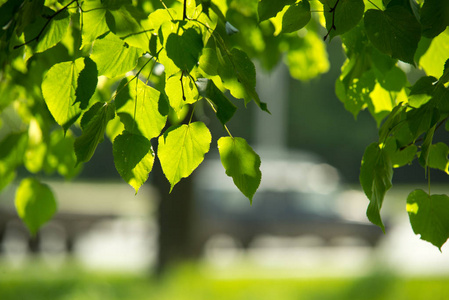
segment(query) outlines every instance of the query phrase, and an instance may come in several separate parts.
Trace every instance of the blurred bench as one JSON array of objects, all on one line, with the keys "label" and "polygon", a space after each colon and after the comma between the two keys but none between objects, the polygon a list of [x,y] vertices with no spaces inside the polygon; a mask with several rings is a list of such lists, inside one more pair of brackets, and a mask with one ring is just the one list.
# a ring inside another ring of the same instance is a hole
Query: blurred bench
[{"label": "blurred bench", "polygon": [[8,232],[18,233],[28,239],[28,248],[31,253],[39,253],[42,235],[46,231],[57,230],[64,237],[65,250],[70,253],[74,250],[74,246],[78,238],[87,233],[96,225],[106,221],[112,221],[122,218],[134,218],[138,217],[149,218],[154,210],[154,195],[150,186],[143,186],[137,196],[128,185],[122,182],[81,182],[71,183],[54,181],[48,183],[57,198],[58,206],[58,211],[48,223],[44,225],[36,236],[32,237],[24,224],[18,216],[14,206],[14,196],[16,186],[12,186],[0,195],[0,251],[3,249],[2,245]]}]

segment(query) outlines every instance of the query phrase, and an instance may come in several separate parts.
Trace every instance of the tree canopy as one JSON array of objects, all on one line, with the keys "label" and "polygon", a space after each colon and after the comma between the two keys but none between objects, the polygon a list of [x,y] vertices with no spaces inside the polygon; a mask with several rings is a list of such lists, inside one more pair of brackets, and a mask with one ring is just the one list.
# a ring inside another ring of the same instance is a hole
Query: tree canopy
[{"label": "tree canopy", "polygon": [[[309,80],[327,71],[329,67],[325,43],[340,39],[347,58],[335,85],[335,92],[346,109],[356,117],[361,110],[369,110],[379,128],[379,139],[366,148],[360,170],[360,182],[370,202],[367,211],[368,220],[384,229],[380,212],[386,192],[391,188],[394,169],[418,160],[425,170],[436,169],[449,174],[449,145],[433,139],[437,130],[449,130],[449,66],[449,1],[436,0],[205,0],[0,0],[0,188],[4,188],[15,179],[18,167],[24,166],[31,176],[21,181],[16,194],[16,210],[33,234],[56,212],[56,203],[50,187],[40,182],[33,174],[59,174],[67,179],[76,176],[83,163],[88,162],[105,136],[111,140],[115,166],[121,177],[137,191],[147,179],[157,156],[172,189],[199,166],[212,145],[211,133],[206,124],[194,118],[195,108],[201,105],[211,108],[225,129],[217,144],[225,173],[232,178],[237,188],[251,201],[261,181],[260,158],[243,138],[233,136],[227,127],[237,109],[234,101],[252,102],[268,113],[270,108],[257,95],[255,59],[268,71],[282,61],[288,66],[291,76],[299,80]],[[421,190],[412,191],[407,199],[407,209],[414,232],[440,249],[449,237],[449,196],[432,194]],[[409,81],[406,72],[411,69],[421,70],[420,79]]]}]

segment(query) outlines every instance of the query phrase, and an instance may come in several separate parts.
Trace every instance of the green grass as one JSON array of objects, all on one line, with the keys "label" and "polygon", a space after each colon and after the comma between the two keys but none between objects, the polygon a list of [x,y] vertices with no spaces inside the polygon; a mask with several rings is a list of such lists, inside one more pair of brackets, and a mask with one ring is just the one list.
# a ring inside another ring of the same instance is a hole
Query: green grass
[{"label": "green grass", "polygon": [[388,273],[378,272],[363,277],[347,278],[279,278],[273,277],[264,279],[248,276],[227,276],[220,276],[220,270],[198,265],[183,266],[170,271],[161,278],[155,278],[144,274],[88,271],[74,264],[69,264],[57,269],[51,268],[42,263],[34,262],[22,268],[13,268],[4,263],[0,265],[0,300],[113,300],[117,299],[148,300],[210,300],[255,300],[287,299],[334,300],[338,299],[363,300],[382,300],[447,299],[449,294],[449,278],[401,278]]}]

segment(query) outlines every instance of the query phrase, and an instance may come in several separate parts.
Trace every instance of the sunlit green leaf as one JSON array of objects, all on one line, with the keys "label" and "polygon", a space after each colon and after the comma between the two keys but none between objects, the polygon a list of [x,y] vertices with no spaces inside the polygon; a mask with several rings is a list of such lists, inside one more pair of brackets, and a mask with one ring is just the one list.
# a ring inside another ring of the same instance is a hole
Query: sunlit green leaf
[{"label": "sunlit green leaf", "polygon": [[116,9],[111,9],[106,11],[106,19],[109,29],[116,35],[120,37],[128,44],[134,47],[149,51],[149,40],[150,38],[149,27],[146,21],[145,22],[146,16],[141,12],[140,12],[132,6],[126,5]]},{"label": "sunlit green leaf", "polygon": [[91,0],[87,1],[84,1],[83,5],[82,20],[83,24],[82,31],[82,47],[89,45],[98,37],[103,34],[109,31],[106,21],[106,14],[107,10],[104,8],[101,0]]},{"label": "sunlit green leaf", "polygon": [[330,66],[325,45],[322,39],[315,32],[310,32],[302,38],[296,38],[290,43],[290,47],[285,59],[287,63],[291,76],[299,80],[309,80],[329,71]]},{"label": "sunlit green leaf", "polygon": [[47,152],[47,146],[44,142],[44,134],[39,124],[36,119],[32,119],[29,126],[28,133],[29,138],[28,141],[28,146],[25,155],[24,164],[28,171],[32,173],[37,173],[43,168],[45,159]]},{"label": "sunlit green leaf", "polygon": [[15,203],[16,209],[19,216],[33,235],[36,234],[40,227],[52,218],[57,209],[56,200],[50,188],[46,185],[41,183],[37,180],[32,178],[27,178],[22,180],[16,192]]},{"label": "sunlit green leaf", "polygon": [[367,211],[367,217],[372,223],[381,227],[383,231],[386,231],[380,215],[380,212],[386,192],[391,188],[392,184],[393,168],[390,159],[382,148],[381,149],[377,143],[373,143],[367,147],[363,156],[360,172],[360,182],[364,191],[370,202]]},{"label": "sunlit green leaf", "polygon": [[199,60],[199,68],[200,68],[207,74],[213,76],[218,74],[217,67],[218,69],[218,59],[216,51],[212,48],[205,47],[203,50]]},{"label": "sunlit green leaf", "polygon": [[135,189],[136,193],[137,193],[142,184],[147,180],[153,166],[154,160],[154,154],[149,140],[143,136],[134,134],[124,131],[123,133],[115,138],[113,145],[113,151],[115,167],[122,178]]},{"label": "sunlit green leaf", "polygon": [[157,154],[161,164],[164,173],[171,185],[171,190],[181,179],[189,176],[199,165],[203,160],[205,154],[209,151],[211,140],[211,136],[210,132],[203,122],[195,122],[188,125],[182,125],[170,128],[161,136],[159,137],[158,144],[159,145]]},{"label": "sunlit green leaf", "polygon": [[440,249],[449,237],[449,197],[446,195],[430,195],[422,190],[414,190],[407,198],[407,209],[412,227],[415,234],[419,234],[422,239],[431,243]]},{"label": "sunlit green leaf", "polygon": [[104,75],[110,78],[113,78],[122,75],[136,67],[137,63],[137,59],[141,56],[142,52],[140,49],[130,46],[112,33],[110,33],[96,40],[93,47],[92,53],[90,56],[93,61],[97,64],[98,75]]},{"label": "sunlit green leaf", "polygon": [[[70,14],[66,11],[62,11],[49,20],[49,19],[42,16],[38,17],[34,23],[28,25],[25,29],[24,33],[26,42],[28,42],[27,47],[31,48],[34,53],[42,52],[53,47],[60,42],[66,33],[70,23]],[[50,16],[55,14],[56,12],[44,6],[43,14]]]},{"label": "sunlit green leaf", "polygon": [[[145,84],[138,78],[131,79],[131,77],[122,81],[118,88],[118,94],[116,98],[116,106],[117,114],[120,118],[120,121],[124,124],[127,131],[134,134],[142,135],[149,140],[155,137],[159,136],[166,123],[168,111],[168,106],[165,99],[161,93],[152,87]],[[128,81],[130,82],[125,88],[124,85]]]},{"label": "sunlit green leaf", "polygon": [[432,40],[430,46],[425,53],[425,54],[420,57],[419,62],[419,66],[425,71],[428,76],[432,76],[438,78],[442,76],[444,69],[445,62],[448,58],[449,48],[449,30],[445,30],[445,31],[433,39]]},{"label": "sunlit green leaf", "polygon": [[254,65],[246,53],[238,49],[233,48],[230,53],[225,59],[226,65],[219,68],[219,74],[223,81],[224,86],[229,89],[233,97],[245,99],[245,103],[247,103],[253,99],[260,108],[265,111],[268,111],[266,103],[261,102],[255,88],[256,86],[256,73]]},{"label": "sunlit green leaf", "polygon": [[197,101],[199,96],[197,87],[194,81],[194,79],[183,72],[179,72],[167,78],[165,86],[165,91],[169,101],[171,107],[178,113],[180,112],[185,104],[191,104]]},{"label": "sunlit green leaf", "polygon": [[261,162],[259,157],[243,138],[222,137],[218,141],[218,145],[221,161],[226,171],[227,175],[233,178],[234,183],[239,189],[250,201],[252,204],[252,199],[261,182],[261,175],[260,166]]},{"label": "sunlit green leaf", "polygon": [[258,11],[259,21],[261,22],[275,16],[279,12],[287,5],[295,4],[295,0],[279,0],[275,1],[271,0],[261,0],[258,4]]},{"label": "sunlit green leaf", "polygon": [[86,162],[90,160],[94,153],[98,144],[103,141],[106,128],[108,122],[115,117],[115,108],[113,104],[97,103],[91,107],[88,112],[90,113],[94,112],[94,116],[90,118],[89,122],[85,122],[85,125],[83,129],[83,134],[75,140],[74,146],[77,159],[77,164],[81,162]]},{"label": "sunlit green leaf", "polygon": [[[84,108],[88,106],[89,101],[95,90],[96,84],[96,69],[92,61],[87,58],[79,58],[72,62],[64,62],[53,65],[44,77],[42,84],[42,92],[46,103],[52,115],[58,124],[62,126],[66,129],[71,126],[81,114],[80,106]],[[79,106],[76,102],[80,102]]]}]

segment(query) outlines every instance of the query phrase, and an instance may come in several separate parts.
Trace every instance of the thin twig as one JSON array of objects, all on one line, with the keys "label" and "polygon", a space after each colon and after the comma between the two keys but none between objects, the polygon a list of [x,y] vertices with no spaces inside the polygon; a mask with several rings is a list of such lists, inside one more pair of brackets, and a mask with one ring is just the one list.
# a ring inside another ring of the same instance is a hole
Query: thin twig
[{"label": "thin twig", "polygon": [[34,41],[39,41],[40,37],[43,33],[46,28],[53,19],[55,17],[63,11],[69,7],[67,6],[69,6],[75,2],[77,2],[77,0],[73,0],[70,2],[65,6],[56,12],[52,15],[48,17],[47,21],[36,37],[33,38],[19,45],[14,46],[13,49],[17,49],[30,43]]},{"label": "thin twig", "polygon": [[332,30],[336,30],[335,23],[335,12],[338,4],[340,0],[337,0],[334,6],[335,7],[330,8],[329,12],[332,13],[332,24],[326,35],[324,36],[323,40],[326,40],[330,34]]},{"label": "thin twig", "polygon": [[182,97],[185,102],[186,100],[185,93],[183,83],[184,71],[182,71],[181,74],[180,80],[182,93]]}]

